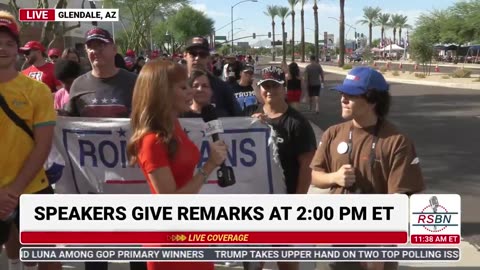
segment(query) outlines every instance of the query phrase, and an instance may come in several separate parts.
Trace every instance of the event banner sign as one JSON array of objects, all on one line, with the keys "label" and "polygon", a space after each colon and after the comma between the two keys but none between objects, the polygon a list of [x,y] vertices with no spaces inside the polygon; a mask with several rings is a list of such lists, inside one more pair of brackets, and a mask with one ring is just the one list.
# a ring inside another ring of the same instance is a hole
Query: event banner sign
[{"label": "event banner sign", "polygon": [[[62,177],[56,184],[56,193],[70,194],[74,193],[81,194],[145,194],[150,193],[143,174],[138,166],[129,166],[126,151],[128,140],[131,135],[129,119],[81,118],[59,117],[56,128],[54,142],[56,148],[65,161],[65,166]],[[235,185],[223,188],[218,186],[215,172],[211,175],[207,184],[202,188],[200,193],[211,194],[265,194],[286,193],[286,187],[283,177],[283,172],[276,156],[276,147],[272,142],[273,133],[269,127],[251,118],[223,118],[224,133],[220,134],[220,138],[225,141],[229,148],[226,165],[232,167],[237,181]],[[201,158],[197,167],[200,168],[208,158],[210,138],[205,133],[205,123],[200,119],[180,119],[181,124],[187,134],[200,150]]]}]

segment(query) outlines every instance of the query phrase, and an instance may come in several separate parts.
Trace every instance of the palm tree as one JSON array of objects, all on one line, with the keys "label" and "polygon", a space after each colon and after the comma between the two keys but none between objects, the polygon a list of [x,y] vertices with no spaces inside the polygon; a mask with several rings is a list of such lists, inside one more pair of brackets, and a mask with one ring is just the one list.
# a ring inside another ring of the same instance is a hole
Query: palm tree
[{"label": "palm tree", "polygon": [[339,45],[340,53],[339,57],[340,57],[338,64],[339,67],[343,67],[344,63],[345,51],[345,27],[344,12],[345,0],[340,0],[340,9],[339,28]]},{"label": "palm tree", "polygon": [[382,13],[378,16],[376,25],[381,27],[381,44],[383,48],[386,45],[382,42],[384,42],[384,38],[385,30],[387,30],[390,26],[389,22],[390,18],[390,14],[386,13]]},{"label": "palm tree", "polygon": [[402,19],[402,15],[396,14],[392,14],[390,20],[390,27],[394,28],[393,29],[393,43],[396,44],[396,33],[398,27],[399,29],[399,25]]},{"label": "palm tree", "polygon": [[267,11],[264,12],[264,14],[270,17],[271,17],[272,23],[272,42],[273,40],[272,46],[273,50],[272,57],[272,61],[275,61],[275,55],[276,51],[275,46],[275,18],[278,14],[278,7],[274,5],[268,5],[267,7]]},{"label": "palm tree", "polygon": [[316,61],[319,61],[319,32],[318,15],[318,11],[317,0],[314,0],[314,4],[313,8],[314,12],[315,30],[314,39],[315,37],[315,53]]},{"label": "palm tree", "polygon": [[301,10],[301,61],[304,62],[305,62],[305,34],[304,17],[304,5],[309,1],[307,0],[300,0]]},{"label": "palm tree", "polygon": [[363,12],[364,12],[363,17],[364,18],[356,22],[363,25],[368,24],[369,30],[369,47],[373,46],[372,45],[372,29],[375,24],[378,17],[380,15],[381,9],[378,7],[372,8],[374,7],[364,7]]},{"label": "palm tree", "polygon": [[407,25],[408,17],[405,15],[400,15],[401,19],[399,19],[397,27],[398,27],[399,31],[399,41],[403,40],[402,39],[402,29],[410,29],[411,27],[408,23]]},{"label": "palm tree", "polygon": [[286,62],[286,47],[285,28],[285,19],[290,15],[290,11],[288,7],[278,7],[278,15],[282,20],[282,35],[283,53],[283,58],[282,60],[285,64]]},{"label": "palm tree", "polygon": [[299,0],[288,0],[288,2],[290,6],[290,12],[292,20],[292,60],[290,61],[294,62],[295,60],[295,7],[299,2]]}]

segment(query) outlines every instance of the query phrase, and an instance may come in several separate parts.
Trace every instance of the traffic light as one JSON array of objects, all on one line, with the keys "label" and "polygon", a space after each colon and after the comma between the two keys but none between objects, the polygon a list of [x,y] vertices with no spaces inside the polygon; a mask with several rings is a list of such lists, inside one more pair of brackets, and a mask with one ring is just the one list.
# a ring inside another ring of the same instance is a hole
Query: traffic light
[{"label": "traffic light", "polygon": [[358,34],[355,30],[355,39],[358,38]]},{"label": "traffic light", "polygon": [[268,38],[271,38],[271,32],[268,32]]},{"label": "traffic light", "polygon": [[257,38],[256,37],[256,33],[253,33],[253,39]]}]

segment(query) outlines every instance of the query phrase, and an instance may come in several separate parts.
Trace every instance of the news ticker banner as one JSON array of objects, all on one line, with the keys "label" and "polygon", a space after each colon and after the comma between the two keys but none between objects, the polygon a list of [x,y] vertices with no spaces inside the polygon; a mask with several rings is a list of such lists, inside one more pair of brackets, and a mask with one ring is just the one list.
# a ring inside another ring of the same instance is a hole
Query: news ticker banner
[{"label": "news ticker banner", "polygon": [[[98,118],[57,117],[54,138],[54,145],[65,162],[65,166],[61,179],[55,184],[56,192],[66,194],[86,194],[93,193],[116,194],[150,194],[149,187],[141,170],[138,166],[129,166],[126,149],[131,134],[130,119]],[[236,180],[234,185],[227,187],[219,187],[216,171],[210,175],[206,184],[201,188],[200,193],[211,194],[286,194],[286,187],[280,162],[275,157],[271,131],[269,127],[259,121],[253,121],[251,117],[233,117],[231,118],[221,118],[224,131],[219,137],[228,145],[228,156],[225,164],[233,168]],[[207,134],[208,127],[202,119],[179,119],[184,130],[200,151],[200,160],[196,168],[200,169],[208,159],[210,138]]]},{"label": "news ticker banner", "polygon": [[460,248],[440,248],[436,247],[426,248],[382,247],[301,247],[237,247],[233,248],[219,247],[173,248],[124,248],[120,247],[110,248],[97,248],[93,247],[83,248],[60,247],[55,248],[25,247],[20,250],[20,260],[26,262],[63,261],[63,262],[106,261],[194,261],[220,262],[233,261],[239,262],[297,261],[312,261],[317,262],[321,261],[332,262],[366,261],[370,262],[375,261],[403,261],[426,262],[430,261],[441,262],[455,262],[460,260],[461,252]]},{"label": "news ticker banner", "polygon": [[85,22],[92,21],[119,21],[119,9],[74,9],[34,8],[20,8],[19,11],[19,20],[23,22],[39,22],[52,21],[73,22],[77,22],[81,21]]}]

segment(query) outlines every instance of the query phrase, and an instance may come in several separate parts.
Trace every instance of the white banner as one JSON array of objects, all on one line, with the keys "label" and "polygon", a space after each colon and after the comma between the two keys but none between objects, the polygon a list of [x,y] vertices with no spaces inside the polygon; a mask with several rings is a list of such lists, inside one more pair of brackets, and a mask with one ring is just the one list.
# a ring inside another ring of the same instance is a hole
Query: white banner
[{"label": "white banner", "polygon": [[[146,194],[150,192],[140,168],[128,166],[126,151],[128,140],[131,134],[130,130],[129,119],[82,118],[59,117],[57,121],[54,143],[65,160],[65,166],[62,177],[55,186],[57,193],[69,194],[74,193],[86,194],[91,193],[122,194]],[[281,167],[274,157],[274,146],[269,144],[271,133],[270,128],[263,124],[250,118],[221,118],[225,132],[219,135],[229,147],[229,153],[226,162],[226,166],[232,166],[236,177],[236,185],[224,188],[219,187],[216,182],[216,172],[212,173],[207,184],[201,189],[201,193],[210,194],[277,194],[286,193],[286,188]],[[205,135],[205,123],[200,119],[180,119],[181,124],[187,134],[200,150],[201,154],[201,159],[197,167],[198,169],[208,158],[208,142],[210,138]]]}]

